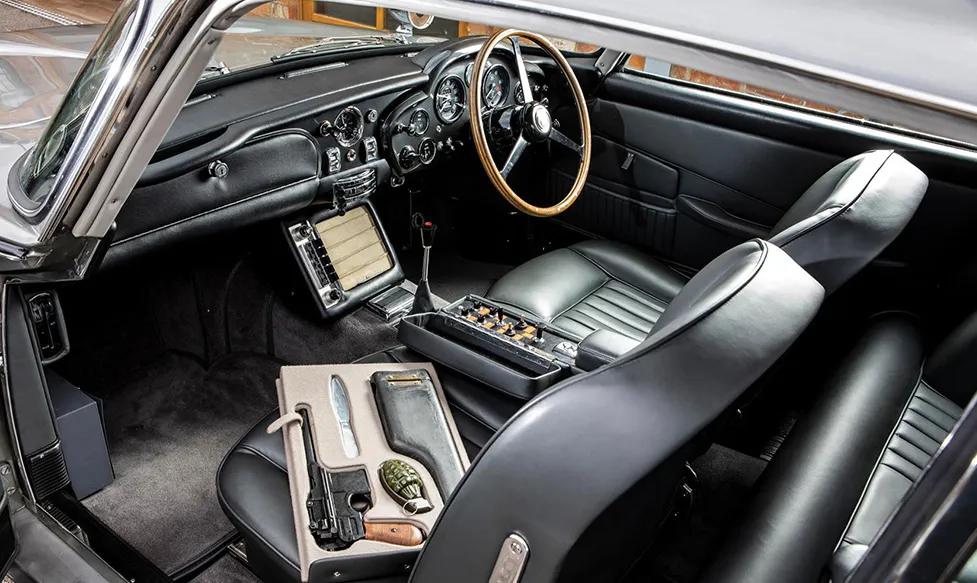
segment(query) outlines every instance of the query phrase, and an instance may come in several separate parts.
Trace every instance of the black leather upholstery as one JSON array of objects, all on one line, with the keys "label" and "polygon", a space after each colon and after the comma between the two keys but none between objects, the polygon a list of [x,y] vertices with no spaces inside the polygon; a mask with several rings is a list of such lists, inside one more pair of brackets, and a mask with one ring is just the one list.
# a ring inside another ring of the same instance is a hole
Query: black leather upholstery
[{"label": "black leather upholstery", "polygon": [[639,345],[640,341],[607,329],[601,329],[595,331],[582,340],[577,347],[577,355],[575,359],[576,368],[586,371],[590,371],[609,363],[625,354]]},{"label": "black leather upholstery", "polygon": [[[223,509],[245,540],[250,566],[264,581],[299,581],[298,558],[283,442],[280,434],[269,435],[264,431],[280,414],[274,409],[253,427],[227,455],[218,470],[217,493]],[[491,437],[519,408],[522,402],[480,385],[448,369],[439,368],[439,379],[451,403],[451,410],[470,457],[474,458]],[[356,362],[425,362],[429,360],[401,346],[366,356]],[[390,579],[364,583],[401,583],[402,579]]]},{"label": "black leather upholstery", "polygon": [[[925,175],[901,156],[891,151],[873,151],[843,161],[815,182],[783,216],[767,237],[813,275],[830,294],[876,257],[901,232],[915,212],[929,183]],[[529,313],[579,341],[597,329],[607,329],[642,341],[686,281],[682,276],[643,253],[614,242],[593,240],[548,253],[521,265],[500,279],[487,293],[488,298]]]},{"label": "black leather upholstery", "polygon": [[[819,582],[826,569],[834,582],[844,581],[962,414],[963,401],[955,402],[938,392],[927,380],[930,365],[922,376],[923,356],[921,337],[912,320],[905,315],[891,315],[876,319],[834,377],[814,409],[800,421],[761,478],[756,497],[742,515],[745,519],[703,579],[706,583],[731,582],[772,583],[776,581]],[[961,339],[972,326],[963,325],[935,353],[974,342]],[[965,387],[945,386],[961,399],[969,399],[974,391],[972,384],[960,377]],[[954,351],[958,358],[966,358],[967,353]],[[951,365],[944,359],[940,370]]]},{"label": "black leather upholstery", "polygon": [[738,246],[714,260],[680,291],[650,336],[629,354],[591,373],[575,376],[545,391],[520,410],[489,442],[455,491],[419,558],[411,581],[418,583],[482,580],[491,571],[503,540],[516,531],[529,542],[531,557],[521,581],[531,583],[554,581],[617,581],[647,544],[665,513],[689,452],[697,445],[697,438],[785,351],[816,313],[823,297],[823,288],[779,249],[757,240]]},{"label": "black leather upholstery", "polygon": [[608,329],[640,341],[644,340],[668,305],[687,282],[685,278],[654,259],[627,246],[608,241],[591,240],[535,258],[505,275],[488,292],[488,297],[553,325],[578,341],[598,329]]},{"label": "black leather upholstery", "polygon": [[[789,345],[817,312],[824,290],[779,249],[755,240],[726,253],[689,283],[661,319],[661,327],[635,351],[596,372],[580,376],[542,395],[529,405],[530,414],[516,415],[521,404],[447,369],[438,371],[455,419],[472,457],[491,438],[490,455],[479,456],[474,479],[464,478],[441,523],[426,547],[426,566],[416,580],[464,581],[470,572],[466,553],[444,547],[445,541],[458,540],[458,528],[466,531],[474,550],[470,560],[488,564],[494,560],[500,541],[514,528],[533,539],[533,570],[548,580],[556,576],[555,562],[588,527],[614,496],[621,496],[636,483],[653,476],[658,495],[644,498],[627,522],[613,521],[615,531],[627,526],[647,534],[647,519],[662,515],[684,463],[683,453],[695,437],[733,402]],[[255,426],[227,456],[219,469],[217,491],[223,509],[244,538],[252,568],[264,581],[296,581],[299,575],[284,452],[280,435],[268,435],[263,431],[278,413],[273,412]],[[504,497],[508,487],[484,482],[499,463],[508,467],[503,482],[532,485],[522,493],[519,505],[507,497],[508,511],[493,513],[496,503],[482,504],[474,523],[464,517],[485,487]],[[400,346],[365,358],[361,362],[405,362],[426,360]],[[580,491],[581,473],[599,472],[602,487]],[[636,538],[613,549],[628,556],[639,550]],[[582,468],[579,455],[591,458],[603,450],[593,467]],[[533,512],[518,512],[516,506],[534,501]],[[528,519],[525,527],[506,524],[511,518]],[[567,533],[548,541],[542,531]],[[619,450],[622,441],[643,446]],[[561,521],[551,522],[551,514],[565,514]],[[550,489],[563,475],[563,488]],[[511,417],[506,430],[495,432]],[[708,362],[706,367],[688,365]],[[531,575],[523,581],[540,580]]]}]

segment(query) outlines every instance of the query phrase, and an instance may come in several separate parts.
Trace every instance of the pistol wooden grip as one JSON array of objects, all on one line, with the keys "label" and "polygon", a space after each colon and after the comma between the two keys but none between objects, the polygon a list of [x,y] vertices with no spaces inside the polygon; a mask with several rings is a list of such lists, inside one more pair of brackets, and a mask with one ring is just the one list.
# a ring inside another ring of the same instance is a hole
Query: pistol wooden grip
[{"label": "pistol wooden grip", "polygon": [[415,546],[420,545],[423,541],[423,533],[419,528],[411,524],[405,523],[371,523],[365,522],[366,540],[378,541],[401,546]]}]

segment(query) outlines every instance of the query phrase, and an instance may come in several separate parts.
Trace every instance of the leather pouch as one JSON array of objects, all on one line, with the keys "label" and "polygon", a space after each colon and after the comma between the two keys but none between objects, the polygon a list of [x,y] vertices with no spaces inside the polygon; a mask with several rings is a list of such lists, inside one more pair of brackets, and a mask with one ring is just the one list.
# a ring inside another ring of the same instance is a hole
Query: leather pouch
[{"label": "leather pouch", "polygon": [[379,371],[370,376],[377,407],[388,444],[396,452],[419,461],[432,473],[442,496],[445,500],[457,485],[464,473],[461,457],[451,433],[448,422],[428,372],[424,368],[404,371]]}]

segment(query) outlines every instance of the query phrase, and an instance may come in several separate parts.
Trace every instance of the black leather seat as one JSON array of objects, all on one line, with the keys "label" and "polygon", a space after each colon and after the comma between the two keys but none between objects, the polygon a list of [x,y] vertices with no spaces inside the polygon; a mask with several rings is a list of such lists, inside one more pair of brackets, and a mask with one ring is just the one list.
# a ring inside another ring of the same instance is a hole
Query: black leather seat
[{"label": "black leather seat", "polygon": [[904,315],[889,315],[875,319],[829,383],[816,405],[795,427],[762,476],[754,499],[743,512],[743,522],[735,529],[724,548],[701,581],[708,583],[772,583],[785,581],[819,583],[826,572],[835,583],[844,581],[958,420],[974,392],[973,378],[977,368],[977,313],[948,337],[924,363],[923,341],[913,319]]},{"label": "black leather seat", "polygon": [[[579,564],[570,571],[619,573],[629,565],[668,508],[668,502],[697,438],[783,353],[813,318],[823,299],[822,287],[777,247],[755,240],[725,253],[692,279],[664,314],[656,331],[629,355],[590,374],[579,375],[553,387],[519,410],[481,453],[456,490],[426,544],[412,581],[468,581],[473,573],[490,573],[502,540],[514,531],[530,539],[534,580],[553,581],[566,561]],[[281,435],[264,434],[275,413],[263,420],[227,455],[219,470],[217,487],[220,503],[245,540],[251,567],[265,581],[298,581],[298,556]],[[443,370],[442,385],[454,392],[452,412],[471,449],[478,423],[467,423],[462,409],[461,378]],[[412,354],[402,348],[369,357],[374,363],[411,359]],[[588,552],[568,555],[578,540],[587,546]],[[629,500],[623,516],[617,500]],[[749,346],[748,350],[727,350],[731,346]],[[344,571],[344,581],[356,575]],[[604,533],[592,541],[590,533]]]},{"label": "black leather seat", "polygon": [[[827,172],[806,191],[771,230],[767,239],[787,252],[798,263],[812,274],[830,294],[869,263],[901,232],[915,212],[929,183],[925,175],[901,156],[891,151],[873,151],[845,160]],[[551,252],[521,265],[500,279],[485,296],[531,315],[579,341],[598,329],[613,331],[641,342],[687,280],[681,275],[643,253],[612,241],[592,240]]]},{"label": "black leather seat", "polygon": [[[280,433],[269,435],[264,430],[281,415],[276,408],[256,424],[227,455],[218,470],[217,495],[224,510],[244,538],[251,568],[265,581],[290,581],[298,579],[298,558],[283,442]],[[449,400],[452,415],[472,460],[492,436],[524,403],[477,383],[447,368],[438,367],[438,376]],[[430,360],[403,346],[398,346],[360,358],[357,363],[426,362]],[[400,583],[401,579],[368,581],[368,583]]]}]

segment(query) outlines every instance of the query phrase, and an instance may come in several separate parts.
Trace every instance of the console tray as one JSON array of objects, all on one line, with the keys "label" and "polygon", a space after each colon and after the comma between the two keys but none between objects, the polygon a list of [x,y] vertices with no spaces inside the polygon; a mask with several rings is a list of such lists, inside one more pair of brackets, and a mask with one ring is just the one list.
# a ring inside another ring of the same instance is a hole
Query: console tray
[{"label": "console tray", "polygon": [[[402,343],[423,355],[507,394],[526,401],[570,374],[569,366],[554,355],[546,355],[544,351],[520,353],[519,347],[472,342],[472,330],[453,326],[444,311],[436,313],[428,313],[405,316],[401,321],[398,332],[398,338]],[[457,303],[444,309],[452,308]]]}]

